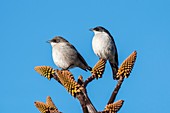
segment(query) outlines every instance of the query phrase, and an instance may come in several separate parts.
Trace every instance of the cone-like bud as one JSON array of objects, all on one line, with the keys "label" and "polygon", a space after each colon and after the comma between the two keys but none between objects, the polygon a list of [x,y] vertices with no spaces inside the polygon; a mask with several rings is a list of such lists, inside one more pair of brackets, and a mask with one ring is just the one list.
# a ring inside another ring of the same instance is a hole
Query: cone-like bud
[{"label": "cone-like bud", "polygon": [[54,103],[53,102],[50,96],[47,96],[46,101],[46,103],[49,107],[50,105],[50,109],[51,108],[58,110]]},{"label": "cone-like bud", "polygon": [[49,66],[37,66],[34,68],[35,70],[36,71],[43,76],[50,80],[52,78],[52,74],[56,73],[55,72],[55,70]]},{"label": "cone-like bud", "polygon": [[124,102],[123,100],[120,100],[116,102],[108,105],[106,106],[104,112],[107,113],[117,113],[120,109],[122,106]]},{"label": "cone-like bud", "polygon": [[72,74],[67,70],[56,70],[56,73],[61,83],[71,95],[75,97],[76,95],[76,94],[80,93],[83,88],[84,87],[80,87],[82,86],[76,82]]},{"label": "cone-like bud", "polygon": [[116,75],[116,79],[119,79],[120,75],[121,76],[128,78],[133,68],[135,61],[136,61],[137,53],[135,50],[134,52],[125,59],[118,70],[117,74]]},{"label": "cone-like bud", "polygon": [[35,105],[41,113],[49,113],[49,106],[42,102],[36,101],[38,102],[34,102]]},{"label": "cone-like bud", "polygon": [[38,101],[34,102],[35,105],[41,113],[60,113],[62,112],[58,111],[57,107],[55,105],[52,100],[50,96],[47,96],[46,103],[40,102]]},{"label": "cone-like bud", "polygon": [[100,59],[93,68],[91,72],[94,77],[95,75],[96,79],[101,78],[102,78],[102,76],[104,72],[105,68],[106,60],[102,59]]}]

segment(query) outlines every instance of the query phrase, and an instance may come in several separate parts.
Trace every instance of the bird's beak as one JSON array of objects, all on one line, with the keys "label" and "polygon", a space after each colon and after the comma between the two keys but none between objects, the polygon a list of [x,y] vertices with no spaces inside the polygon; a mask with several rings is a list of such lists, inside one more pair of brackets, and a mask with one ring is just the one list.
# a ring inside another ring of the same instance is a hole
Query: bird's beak
[{"label": "bird's beak", "polygon": [[52,41],[49,40],[45,42],[49,43]]},{"label": "bird's beak", "polygon": [[93,28],[88,29],[91,31],[93,31]]}]

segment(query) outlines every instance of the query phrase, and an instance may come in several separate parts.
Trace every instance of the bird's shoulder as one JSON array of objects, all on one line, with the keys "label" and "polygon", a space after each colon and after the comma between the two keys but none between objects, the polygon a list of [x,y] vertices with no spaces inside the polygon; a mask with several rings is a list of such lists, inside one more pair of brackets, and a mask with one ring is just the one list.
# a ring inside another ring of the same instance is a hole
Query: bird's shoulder
[{"label": "bird's shoulder", "polygon": [[69,47],[69,48],[77,51],[75,47],[70,43],[66,43],[66,46]]}]

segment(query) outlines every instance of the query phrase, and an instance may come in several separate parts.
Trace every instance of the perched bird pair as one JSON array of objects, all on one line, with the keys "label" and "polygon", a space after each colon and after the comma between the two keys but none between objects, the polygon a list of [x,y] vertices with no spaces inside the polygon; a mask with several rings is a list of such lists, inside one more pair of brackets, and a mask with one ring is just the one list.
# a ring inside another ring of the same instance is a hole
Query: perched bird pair
[{"label": "perched bird pair", "polygon": [[[70,44],[67,40],[60,36],[57,36],[48,42],[51,44],[52,48],[52,55],[54,63],[59,67],[65,70],[68,69],[76,67],[78,67],[86,71],[86,70],[90,70],[90,72],[92,68],[88,65],[84,59],[72,44]],[[109,32],[109,31],[104,28],[100,26],[96,27],[91,29],[90,30],[94,32],[94,36],[92,42],[92,47],[94,52],[100,59],[109,60],[109,62],[111,66],[113,74],[113,77],[114,79],[118,69],[118,55],[115,43],[113,38]]]}]

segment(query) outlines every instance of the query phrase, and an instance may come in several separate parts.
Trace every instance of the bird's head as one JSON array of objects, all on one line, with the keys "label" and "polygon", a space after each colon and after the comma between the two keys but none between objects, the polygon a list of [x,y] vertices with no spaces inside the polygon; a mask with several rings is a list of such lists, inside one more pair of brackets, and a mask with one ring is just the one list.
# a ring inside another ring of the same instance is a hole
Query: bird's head
[{"label": "bird's head", "polygon": [[46,41],[52,45],[52,47],[57,44],[62,43],[67,43],[68,41],[62,37],[61,36],[57,36],[52,39],[48,41]]},{"label": "bird's head", "polygon": [[105,28],[101,26],[96,26],[98,27],[92,28],[89,30],[94,32],[95,33],[107,32],[106,33],[108,32]]},{"label": "bird's head", "polygon": [[100,33],[105,33],[109,34],[109,31],[103,27],[102,26],[98,26],[94,28],[89,29],[91,30],[89,31],[93,31],[95,34]]}]

